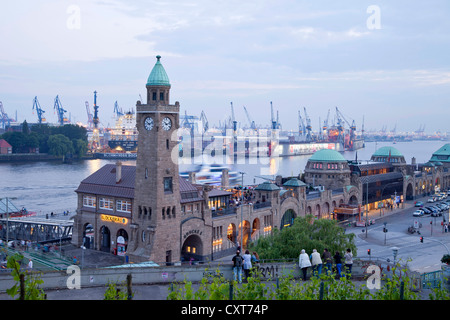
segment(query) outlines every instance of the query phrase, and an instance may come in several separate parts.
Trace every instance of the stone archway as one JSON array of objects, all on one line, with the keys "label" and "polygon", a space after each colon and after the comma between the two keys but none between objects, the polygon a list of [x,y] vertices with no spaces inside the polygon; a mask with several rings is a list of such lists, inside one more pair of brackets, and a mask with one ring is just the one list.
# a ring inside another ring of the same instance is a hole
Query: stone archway
[{"label": "stone archway", "polygon": [[100,229],[100,250],[106,252],[110,252],[111,242],[111,234],[109,228],[105,226],[102,226]]},{"label": "stone archway", "polygon": [[253,220],[251,234],[251,238],[252,240],[256,240],[259,236],[260,232],[260,219],[258,218],[256,218]]},{"label": "stone archway", "polygon": [[406,194],[405,199],[408,200],[413,200],[414,196],[414,192],[412,183],[408,183],[406,189]]},{"label": "stone archway", "polygon": [[87,223],[84,225],[83,232],[83,246],[84,246],[88,249],[93,248],[94,244],[94,235],[95,237],[93,225],[89,223]]},{"label": "stone archway", "polygon": [[[288,227],[292,225],[296,216],[296,214],[294,210],[293,209],[289,209],[287,210],[286,210],[282,217],[280,226],[280,230],[284,228],[284,227]],[[308,208],[310,208],[309,206]]]},{"label": "stone archway", "polygon": [[193,234],[189,236],[188,236],[184,242],[182,246],[181,255],[181,260],[184,261],[202,261],[203,259],[203,244],[201,239],[200,236],[196,235],[197,234]]},{"label": "stone archway", "polygon": [[[251,230],[249,221],[245,220],[243,222],[243,226],[242,228],[240,223],[239,226],[239,235],[237,240],[241,245],[241,247],[242,249],[246,248],[249,240],[251,240],[250,237],[251,237],[250,232]],[[241,240],[242,240],[242,244],[241,244]]]}]

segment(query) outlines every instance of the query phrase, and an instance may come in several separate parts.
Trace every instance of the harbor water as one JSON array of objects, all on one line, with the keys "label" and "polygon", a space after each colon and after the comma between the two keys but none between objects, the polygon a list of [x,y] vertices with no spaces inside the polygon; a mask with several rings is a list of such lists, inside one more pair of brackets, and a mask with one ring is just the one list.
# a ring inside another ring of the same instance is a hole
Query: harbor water
[{"label": "harbor water", "polygon": [[[77,196],[75,192],[80,182],[106,164],[115,162],[116,160],[96,159],[92,160],[75,161],[69,165],[55,161],[39,162],[0,163],[0,198],[9,197],[19,210],[23,207],[30,211],[34,211],[39,215],[54,213],[63,213],[64,211],[75,212],[77,204]],[[244,172],[244,185],[258,184],[266,180],[262,177],[289,176],[295,176],[304,171],[307,161],[311,155],[298,156],[263,159],[246,159],[245,163],[229,165],[231,171]],[[411,159],[415,157],[417,163],[425,163],[430,159],[432,154],[444,145],[448,141],[415,141],[411,142],[399,142],[395,144],[391,142],[370,142],[365,144],[365,148],[354,151],[341,152],[347,160],[357,159],[362,161],[369,160],[374,151],[383,146],[393,146],[403,154],[407,163],[411,163]],[[123,160],[123,165],[136,165],[135,160]],[[180,165],[180,171],[189,170],[190,165]]]}]

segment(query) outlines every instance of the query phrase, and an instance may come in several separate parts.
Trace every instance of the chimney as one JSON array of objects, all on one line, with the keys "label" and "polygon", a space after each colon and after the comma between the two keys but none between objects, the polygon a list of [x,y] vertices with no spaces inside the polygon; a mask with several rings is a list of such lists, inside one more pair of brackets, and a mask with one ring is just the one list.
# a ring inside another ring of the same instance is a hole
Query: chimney
[{"label": "chimney", "polygon": [[189,172],[189,177],[188,179],[191,184],[197,184],[196,179],[196,173],[194,172]]},{"label": "chimney", "polygon": [[229,187],[229,173],[228,169],[223,169],[222,171],[221,182],[221,186],[225,188]]},{"label": "chimney", "polygon": [[122,178],[122,163],[121,161],[117,161],[116,166],[116,184],[120,183]]}]

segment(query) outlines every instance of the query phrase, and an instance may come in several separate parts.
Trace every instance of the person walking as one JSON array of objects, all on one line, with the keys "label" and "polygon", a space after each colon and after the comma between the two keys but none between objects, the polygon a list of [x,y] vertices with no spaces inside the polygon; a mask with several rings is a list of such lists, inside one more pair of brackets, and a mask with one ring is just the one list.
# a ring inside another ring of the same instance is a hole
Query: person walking
[{"label": "person walking", "polygon": [[344,256],[345,261],[345,268],[346,268],[345,272],[350,278],[351,276],[353,261],[353,256],[350,248],[347,248],[346,252]]},{"label": "person walking", "polygon": [[310,257],[312,267],[313,275],[318,276],[321,274],[322,269],[322,265],[323,263],[319,254],[316,249],[313,249],[313,251]]},{"label": "person walking", "polygon": [[341,278],[342,261],[342,257],[339,252],[340,251],[336,251],[334,256],[333,256],[335,263],[337,271],[337,274],[338,278]]},{"label": "person walking", "polygon": [[240,283],[242,282],[242,273],[243,259],[241,255],[239,250],[237,250],[236,253],[236,255],[232,257],[233,265],[234,279]]},{"label": "person walking", "polygon": [[312,266],[309,258],[304,249],[302,249],[299,258],[299,266],[302,272],[304,282],[305,280],[306,282],[306,276],[308,267]]},{"label": "person walking", "polygon": [[327,274],[331,274],[330,273],[332,270],[332,258],[331,254],[327,248],[325,248],[323,253],[322,256],[322,260],[325,265],[327,270]]},{"label": "person walking", "polygon": [[250,271],[252,267],[252,261],[251,263],[252,257],[249,251],[250,250],[246,250],[244,255],[243,256],[243,268],[246,282],[248,282],[248,278],[250,275]]}]

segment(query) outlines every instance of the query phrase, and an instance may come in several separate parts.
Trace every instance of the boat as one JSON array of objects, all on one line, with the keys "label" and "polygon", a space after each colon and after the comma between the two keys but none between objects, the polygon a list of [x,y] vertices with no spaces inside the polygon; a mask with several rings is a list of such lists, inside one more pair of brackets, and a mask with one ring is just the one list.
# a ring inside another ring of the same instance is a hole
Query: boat
[{"label": "boat", "polygon": [[22,209],[18,209],[9,199],[5,198],[4,199],[0,199],[0,217],[3,218],[15,218],[24,217],[35,216],[36,212],[32,211],[28,211],[25,207],[22,207]]},{"label": "boat", "polygon": [[240,177],[238,172],[231,171],[229,167],[217,164],[210,164],[206,165],[200,165],[196,166],[193,170],[181,172],[180,173],[181,178],[189,179],[190,172],[196,172],[195,177],[196,183],[200,184],[213,185],[221,185],[222,179],[222,174],[224,169],[228,170],[229,180],[229,186],[236,185],[240,183]]},{"label": "boat", "polygon": [[115,127],[111,129],[111,136],[108,141],[108,145],[112,151],[117,152],[135,152],[137,149],[138,138],[138,134],[136,126],[136,118],[135,113],[130,111],[118,117],[116,121]]}]

